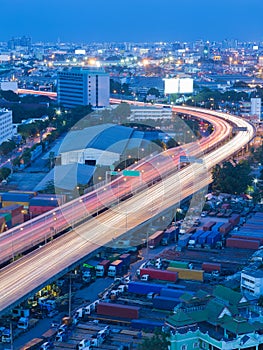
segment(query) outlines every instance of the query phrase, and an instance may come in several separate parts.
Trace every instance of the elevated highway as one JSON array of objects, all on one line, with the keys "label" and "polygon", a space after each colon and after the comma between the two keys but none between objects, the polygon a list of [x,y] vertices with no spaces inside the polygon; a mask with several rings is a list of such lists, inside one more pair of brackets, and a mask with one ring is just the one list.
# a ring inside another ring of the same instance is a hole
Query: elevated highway
[{"label": "elevated highway", "polygon": [[[210,169],[216,164],[227,158],[248,143],[254,136],[254,129],[249,123],[234,116],[217,112],[184,107],[174,107],[174,111],[194,115],[213,123],[214,131],[209,137],[201,140],[198,145],[193,143],[182,147],[171,150],[146,160],[136,167],[141,171],[142,181],[122,177],[107,185],[39,218],[0,235],[1,263],[34,245],[44,241],[56,231],[68,226],[72,226],[88,217],[89,220],[66,234],[1,269],[0,274],[1,281],[0,290],[0,312],[4,313],[19,302],[57,276],[73,266],[90,253],[126,232],[144,223],[156,214],[155,209],[160,212],[172,207],[188,196],[208,185],[211,180],[209,173]],[[203,163],[194,163],[179,170],[178,165],[180,156],[185,154],[188,156],[199,157]],[[239,131],[232,139],[228,140],[233,124],[247,131]],[[120,203],[119,198],[127,197],[132,188],[133,196]],[[112,208],[100,213],[102,208]],[[92,216],[95,212],[100,214],[96,217]],[[153,185],[147,188],[148,183]]]}]

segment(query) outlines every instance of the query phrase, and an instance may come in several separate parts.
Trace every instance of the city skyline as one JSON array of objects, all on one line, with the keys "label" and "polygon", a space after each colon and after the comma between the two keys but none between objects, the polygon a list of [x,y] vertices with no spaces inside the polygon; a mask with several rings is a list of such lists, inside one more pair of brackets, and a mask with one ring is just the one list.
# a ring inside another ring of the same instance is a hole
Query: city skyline
[{"label": "city skyline", "polygon": [[31,35],[34,41],[57,41],[59,37],[61,41],[89,42],[96,41],[191,41],[199,39],[210,40],[237,39],[243,41],[263,41],[263,23],[261,19],[261,14],[263,10],[263,4],[261,0],[235,0],[229,1],[223,0],[219,3],[214,3],[211,9],[211,2],[207,0],[201,0],[197,4],[194,0],[190,0],[186,3],[176,3],[172,0],[167,0],[161,4],[158,0],[147,1],[143,3],[138,0],[134,0],[131,4],[125,4],[120,0],[113,0],[109,2],[98,0],[92,3],[85,0],[79,0],[73,3],[69,0],[39,1],[29,0],[25,3],[15,0],[11,3],[7,0],[1,0],[1,12],[5,15],[1,18],[2,26],[1,40],[9,40],[12,36]]}]

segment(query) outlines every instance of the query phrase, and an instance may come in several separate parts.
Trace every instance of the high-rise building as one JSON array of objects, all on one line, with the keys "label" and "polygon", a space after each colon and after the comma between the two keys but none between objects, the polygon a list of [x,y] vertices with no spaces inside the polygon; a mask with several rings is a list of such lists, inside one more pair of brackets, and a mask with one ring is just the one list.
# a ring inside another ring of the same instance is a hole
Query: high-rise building
[{"label": "high-rise building", "polygon": [[5,141],[12,139],[13,133],[12,113],[12,111],[4,109],[0,109],[0,144],[1,144]]},{"label": "high-rise building", "polygon": [[100,69],[88,68],[73,67],[64,70],[58,74],[58,103],[65,107],[69,107],[70,108],[79,105],[88,105],[90,104],[95,107],[104,107],[109,105],[109,95],[110,91],[109,80],[109,75],[104,71]]},{"label": "high-rise building", "polygon": [[259,117],[258,118],[259,121],[261,118],[261,98],[251,98],[251,115]]}]

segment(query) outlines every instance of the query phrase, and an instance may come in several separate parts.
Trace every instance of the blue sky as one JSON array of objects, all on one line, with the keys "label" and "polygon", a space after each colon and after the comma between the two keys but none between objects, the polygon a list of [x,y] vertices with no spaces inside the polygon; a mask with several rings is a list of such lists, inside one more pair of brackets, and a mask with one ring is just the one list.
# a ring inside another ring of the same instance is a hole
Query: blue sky
[{"label": "blue sky", "polygon": [[0,0],[0,11],[1,15],[0,30],[0,40],[7,40],[13,36],[28,35],[32,36],[33,41],[44,40],[56,41],[58,37],[63,41],[75,41],[80,42],[103,41],[183,41],[200,39],[215,40],[221,40],[225,38],[236,38],[242,40],[263,40],[263,0],[138,0],[10,0]]}]

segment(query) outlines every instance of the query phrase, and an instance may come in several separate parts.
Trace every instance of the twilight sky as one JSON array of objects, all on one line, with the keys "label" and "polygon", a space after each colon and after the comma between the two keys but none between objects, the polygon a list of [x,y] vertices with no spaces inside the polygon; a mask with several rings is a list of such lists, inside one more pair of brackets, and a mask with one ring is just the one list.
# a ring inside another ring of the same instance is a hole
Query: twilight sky
[{"label": "twilight sky", "polygon": [[0,41],[7,40],[13,36],[30,35],[34,41],[56,41],[59,37],[61,41],[74,41],[79,42],[102,41],[182,41],[201,39],[214,40],[221,40],[227,38],[232,38],[242,40],[263,40],[263,0],[23,0],[0,0]]}]

